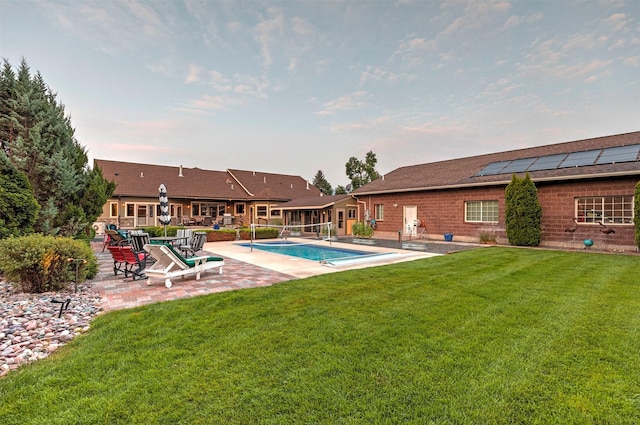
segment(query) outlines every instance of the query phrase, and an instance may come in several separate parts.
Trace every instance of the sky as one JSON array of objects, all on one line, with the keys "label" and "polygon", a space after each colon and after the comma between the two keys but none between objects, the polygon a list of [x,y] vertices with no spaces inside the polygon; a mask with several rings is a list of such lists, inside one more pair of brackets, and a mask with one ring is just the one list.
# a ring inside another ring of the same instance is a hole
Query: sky
[{"label": "sky", "polygon": [[92,1],[0,0],[0,55],[16,69],[24,57],[33,73],[40,72],[71,118],[78,142],[87,149],[90,161],[101,159],[218,170],[235,169],[297,175],[311,181],[320,169],[333,187],[350,183],[344,167],[351,156],[363,160],[370,150],[377,156],[376,170],[383,175],[399,167],[640,130],[640,4],[637,0],[543,1],[383,1],[305,1],[125,0]]}]

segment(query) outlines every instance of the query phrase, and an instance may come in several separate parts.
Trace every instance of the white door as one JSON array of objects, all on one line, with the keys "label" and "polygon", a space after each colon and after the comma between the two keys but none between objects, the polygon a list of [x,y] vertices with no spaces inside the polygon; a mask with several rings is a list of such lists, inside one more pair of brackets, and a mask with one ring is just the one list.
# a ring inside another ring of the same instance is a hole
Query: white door
[{"label": "white door", "polygon": [[417,234],[418,221],[417,220],[417,206],[404,206],[404,234],[408,236],[416,236]]}]

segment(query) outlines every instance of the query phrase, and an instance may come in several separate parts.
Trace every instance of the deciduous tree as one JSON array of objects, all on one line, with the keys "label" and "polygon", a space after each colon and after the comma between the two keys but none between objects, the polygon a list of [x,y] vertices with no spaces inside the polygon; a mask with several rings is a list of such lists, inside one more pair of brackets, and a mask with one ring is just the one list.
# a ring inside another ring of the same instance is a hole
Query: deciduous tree
[{"label": "deciduous tree", "polygon": [[376,155],[371,151],[367,152],[364,162],[352,156],[345,165],[347,175],[351,181],[352,190],[357,189],[374,180],[380,177],[380,174],[374,169],[377,162]]}]

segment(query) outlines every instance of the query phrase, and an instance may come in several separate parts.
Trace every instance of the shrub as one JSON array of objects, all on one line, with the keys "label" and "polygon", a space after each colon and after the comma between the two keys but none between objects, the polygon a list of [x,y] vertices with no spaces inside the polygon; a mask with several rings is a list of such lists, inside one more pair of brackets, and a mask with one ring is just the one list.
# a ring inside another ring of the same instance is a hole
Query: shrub
[{"label": "shrub", "polygon": [[[264,239],[277,238],[281,232],[276,228],[267,228],[261,227],[255,229],[255,239]],[[251,238],[250,229],[245,227],[240,229],[240,238],[244,240],[250,240]]]},{"label": "shrub", "polygon": [[640,248],[640,180],[636,185],[635,189],[634,200],[634,213],[635,235],[635,242],[637,247]]},{"label": "shrub", "polygon": [[68,261],[70,258],[87,260],[87,264],[79,263],[78,276],[79,282],[97,275],[97,261],[89,245],[83,242],[63,237],[44,236],[40,234],[33,234],[25,237],[13,237],[0,241],[0,268],[4,273],[6,279],[24,292],[33,293],[40,293],[64,289],[68,283],[75,280],[75,264]]},{"label": "shrub", "polygon": [[540,244],[541,236],[541,224],[542,210],[538,198],[537,189],[527,172],[525,178],[518,178],[514,173],[511,181],[505,190],[505,206],[506,210],[505,214],[506,230],[509,243],[516,246],[536,246]]},{"label": "shrub", "polygon": [[237,233],[235,229],[221,229],[217,230],[207,231],[207,242],[228,241],[232,241],[236,240]]},{"label": "shrub", "polygon": [[353,236],[363,238],[369,238],[373,236],[374,231],[367,223],[363,222],[357,222],[353,224],[352,228],[352,232]]},{"label": "shrub", "polygon": [[479,234],[480,243],[485,244],[495,244],[497,240],[496,235],[493,233],[487,232],[483,232]]}]

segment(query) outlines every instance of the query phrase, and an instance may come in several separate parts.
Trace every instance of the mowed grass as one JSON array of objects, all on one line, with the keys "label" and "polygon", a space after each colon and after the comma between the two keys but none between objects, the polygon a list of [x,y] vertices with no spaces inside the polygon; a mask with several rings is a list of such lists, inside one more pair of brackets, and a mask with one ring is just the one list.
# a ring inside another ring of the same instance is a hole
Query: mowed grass
[{"label": "mowed grass", "polygon": [[109,313],[95,320],[90,332],[47,358],[0,379],[0,423],[7,424],[538,424],[640,424],[640,257],[494,247],[388,266],[337,273],[255,289],[228,292]]}]

